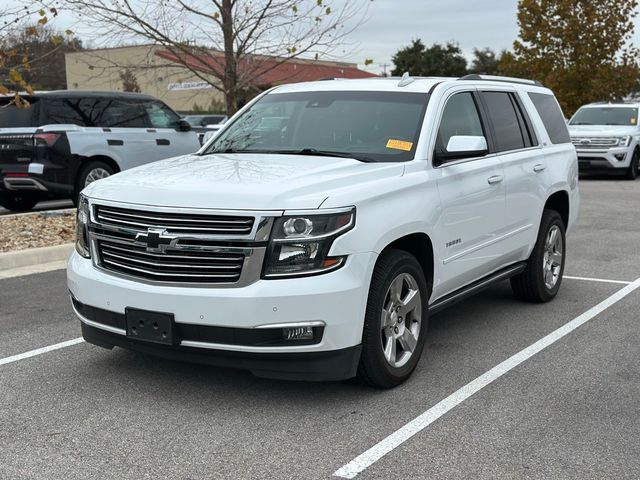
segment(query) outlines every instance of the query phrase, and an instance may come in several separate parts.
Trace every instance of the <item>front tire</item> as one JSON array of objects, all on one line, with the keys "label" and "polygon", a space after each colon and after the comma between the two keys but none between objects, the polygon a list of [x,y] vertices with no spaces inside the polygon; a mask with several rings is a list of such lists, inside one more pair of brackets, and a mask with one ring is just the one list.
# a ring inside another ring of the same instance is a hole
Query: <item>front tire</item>
[{"label": "front tire", "polygon": [[366,310],[362,344],[362,353],[356,377],[363,383],[378,388],[393,388],[408,379],[416,367],[423,349],[428,325],[428,289],[423,270],[414,256],[404,251],[391,249],[381,253],[373,273]]},{"label": "front tire", "polygon": [[565,225],[559,213],[554,210],[544,209],[537,240],[533,250],[527,262],[527,266],[523,272],[511,278],[511,286],[516,297],[522,300],[541,303],[550,301],[556,296],[561,284],[564,270],[566,250]]},{"label": "front tire", "polygon": [[8,193],[0,194],[0,205],[6,209],[15,212],[26,212],[31,210],[41,199],[39,194],[31,192],[16,192],[14,193]]},{"label": "front tire", "polygon": [[103,161],[91,161],[84,165],[81,169],[77,179],[75,195],[73,200],[75,205],[77,206],[78,199],[81,191],[87,186],[94,181],[109,177],[115,173],[112,167]]},{"label": "front tire", "polygon": [[628,180],[635,180],[638,176],[640,172],[640,150],[635,150],[629,167],[625,175]]}]

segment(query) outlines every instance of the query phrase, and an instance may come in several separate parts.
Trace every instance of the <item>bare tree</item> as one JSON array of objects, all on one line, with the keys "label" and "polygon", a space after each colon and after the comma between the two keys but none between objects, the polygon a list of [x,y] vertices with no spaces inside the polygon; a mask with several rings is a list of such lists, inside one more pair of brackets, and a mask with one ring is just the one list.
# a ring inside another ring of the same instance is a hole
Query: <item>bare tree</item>
[{"label": "bare tree", "polygon": [[78,17],[86,23],[90,23],[95,34],[104,43],[112,45],[144,41],[163,46],[168,54],[166,60],[189,70],[192,74],[223,94],[228,114],[234,113],[243,92],[254,91],[266,74],[286,62],[299,57],[318,58],[334,50],[337,46],[346,44],[346,37],[363,22],[366,16],[368,0],[351,0],[349,2],[322,0],[61,0],[61,4],[67,7],[69,11],[81,12]]}]

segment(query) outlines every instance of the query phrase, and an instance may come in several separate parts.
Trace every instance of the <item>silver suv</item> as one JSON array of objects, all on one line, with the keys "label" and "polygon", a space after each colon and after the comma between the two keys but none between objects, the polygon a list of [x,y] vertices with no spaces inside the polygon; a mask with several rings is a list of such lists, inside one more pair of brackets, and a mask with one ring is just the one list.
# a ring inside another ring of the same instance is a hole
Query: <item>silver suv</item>
[{"label": "silver suv", "polygon": [[569,122],[569,130],[572,141],[577,150],[580,172],[592,171],[599,173],[622,173],[629,179],[634,180],[640,172],[640,127],[638,123],[638,115],[640,104],[636,103],[605,104],[601,103],[596,103],[583,106],[575,113]]}]

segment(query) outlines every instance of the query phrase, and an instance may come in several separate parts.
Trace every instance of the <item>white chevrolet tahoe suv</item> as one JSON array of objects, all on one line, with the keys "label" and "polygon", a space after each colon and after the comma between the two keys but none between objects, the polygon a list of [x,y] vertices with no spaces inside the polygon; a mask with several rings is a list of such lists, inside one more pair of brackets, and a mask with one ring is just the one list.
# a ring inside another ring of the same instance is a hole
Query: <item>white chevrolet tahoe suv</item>
[{"label": "white chevrolet tahoe suv", "polygon": [[562,280],[566,250],[565,233],[575,222],[579,206],[577,158],[560,109],[551,91],[533,82],[470,76],[459,79],[427,78],[331,80],[276,87],[249,103],[199,152],[139,167],[90,184],[84,191],[79,205],[77,247],[68,264],[68,289],[86,341],[108,348],[116,346],[171,358],[249,370],[258,376],[284,379],[337,380],[355,377],[377,387],[393,387],[408,378],[418,363],[426,339],[429,315],[498,281],[510,279],[517,298],[544,303],[556,296]]},{"label": "white chevrolet tahoe suv", "polygon": [[580,172],[611,173],[621,173],[628,179],[635,180],[640,173],[640,127],[638,123],[638,116],[640,104],[636,103],[607,104],[598,103],[582,106],[569,121],[569,130],[572,141],[577,151]]}]

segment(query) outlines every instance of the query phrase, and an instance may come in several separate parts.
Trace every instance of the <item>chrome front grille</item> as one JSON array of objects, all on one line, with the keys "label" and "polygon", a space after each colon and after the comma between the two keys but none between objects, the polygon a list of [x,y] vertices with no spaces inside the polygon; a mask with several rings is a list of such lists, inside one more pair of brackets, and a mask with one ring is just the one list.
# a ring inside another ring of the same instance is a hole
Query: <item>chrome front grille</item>
[{"label": "chrome front grille", "polygon": [[612,137],[572,137],[572,142],[576,149],[607,149],[618,146],[619,142],[618,138]]},{"label": "chrome front grille", "polygon": [[153,206],[146,210],[140,207],[134,209],[101,203],[91,205],[90,238],[95,266],[106,273],[131,279],[138,279],[147,283],[181,286],[238,287],[249,285],[259,279],[273,220],[280,212],[233,212],[179,208],[159,209]]},{"label": "chrome front grille", "polygon": [[169,213],[165,212],[145,211],[128,209],[102,205],[96,205],[95,210],[96,221],[103,225],[145,231],[149,228],[160,228],[174,234],[217,235],[227,235],[232,236],[247,235],[252,231],[255,219],[247,216],[231,216],[211,215],[176,212]]},{"label": "chrome front grille", "polygon": [[97,244],[101,265],[106,269],[123,274],[161,282],[232,283],[237,282],[241,276],[245,255],[229,252],[218,252],[214,253],[183,250],[168,250],[164,253],[158,253],[148,252],[146,248],[126,243],[119,243],[98,239]]}]

